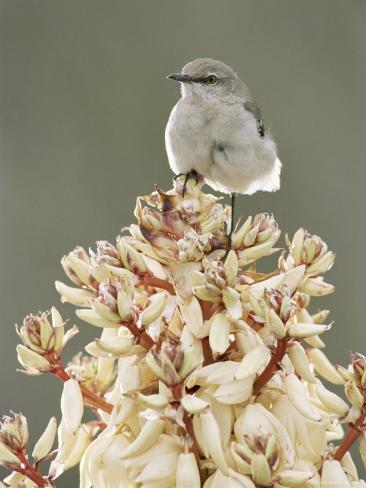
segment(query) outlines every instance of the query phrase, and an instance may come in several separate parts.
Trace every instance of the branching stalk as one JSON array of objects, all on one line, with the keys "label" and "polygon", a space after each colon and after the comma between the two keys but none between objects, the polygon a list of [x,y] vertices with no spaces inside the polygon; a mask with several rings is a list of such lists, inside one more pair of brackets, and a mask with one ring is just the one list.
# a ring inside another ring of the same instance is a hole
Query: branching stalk
[{"label": "branching stalk", "polygon": [[274,353],[273,352],[269,362],[264,370],[254,383],[254,394],[258,394],[258,393],[268,382],[272,378],[276,371],[278,365],[282,360],[286,352],[287,348],[288,339],[284,338],[285,339],[278,339],[276,349]]}]

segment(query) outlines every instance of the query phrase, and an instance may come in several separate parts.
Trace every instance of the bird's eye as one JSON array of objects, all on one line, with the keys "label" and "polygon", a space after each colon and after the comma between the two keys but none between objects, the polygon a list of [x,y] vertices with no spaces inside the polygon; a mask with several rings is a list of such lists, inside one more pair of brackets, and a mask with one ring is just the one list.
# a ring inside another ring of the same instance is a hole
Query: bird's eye
[{"label": "bird's eye", "polygon": [[206,84],[211,85],[213,85],[217,83],[217,81],[218,81],[216,76],[214,75],[209,75],[206,79]]}]

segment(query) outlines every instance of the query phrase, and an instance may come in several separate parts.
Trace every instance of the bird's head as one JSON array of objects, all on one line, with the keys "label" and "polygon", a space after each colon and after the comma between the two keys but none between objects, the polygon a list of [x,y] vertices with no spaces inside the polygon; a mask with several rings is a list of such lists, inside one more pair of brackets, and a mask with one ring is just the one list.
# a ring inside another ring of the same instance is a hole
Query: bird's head
[{"label": "bird's head", "polygon": [[234,95],[241,91],[243,83],[232,69],[221,61],[208,58],[199,58],[185,65],[180,73],[176,73],[170,74],[167,78],[177,81],[181,83],[182,96],[194,96],[205,99],[226,98]]}]

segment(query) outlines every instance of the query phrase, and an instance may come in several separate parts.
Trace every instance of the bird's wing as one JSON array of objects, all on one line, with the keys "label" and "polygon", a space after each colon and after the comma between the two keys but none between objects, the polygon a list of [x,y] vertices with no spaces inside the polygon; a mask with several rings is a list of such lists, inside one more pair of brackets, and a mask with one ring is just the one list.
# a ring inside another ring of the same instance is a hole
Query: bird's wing
[{"label": "bird's wing", "polygon": [[248,101],[244,102],[244,108],[248,111],[252,113],[255,118],[256,119],[258,132],[260,137],[264,137],[265,133],[265,129],[263,121],[261,117],[260,109],[259,108],[257,104],[253,101]]}]

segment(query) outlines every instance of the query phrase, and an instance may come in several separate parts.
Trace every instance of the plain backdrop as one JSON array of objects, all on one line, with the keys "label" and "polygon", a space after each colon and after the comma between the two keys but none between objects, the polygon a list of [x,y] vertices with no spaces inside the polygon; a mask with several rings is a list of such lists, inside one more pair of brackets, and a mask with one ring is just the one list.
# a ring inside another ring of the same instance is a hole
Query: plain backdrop
[{"label": "plain backdrop", "polygon": [[[283,230],[291,235],[300,226],[322,236],[337,254],[336,265],[328,277],[337,287],[336,295],[313,301],[313,310],[329,307],[335,326],[326,336],[328,356],[335,362],[347,363],[350,350],[366,352],[365,317],[365,236],[366,34],[366,4],[364,0],[277,0],[273,2],[261,0],[134,0],[0,0],[0,305],[1,317],[0,368],[0,412],[21,411],[29,418],[33,443],[53,414],[60,418],[59,403],[61,383],[49,376],[31,378],[18,374],[15,350],[18,339],[13,326],[28,313],[49,309],[52,304],[61,305],[54,287],[54,279],[65,279],[59,259],[76,245],[94,246],[97,239],[113,240],[122,227],[132,222],[136,196],[150,192],[155,183],[168,190],[172,181],[162,137],[168,115],[178,96],[178,86],[164,77],[196,57],[211,56],[230,64],[247,83],[261,108],[264,119],[274,133],[284,165],[281,192],[238,198],[240,213],[248,215],[264,211],[273,212]],[[65,354],[66,361],[97,334],[93,327],[79,322],[81,333]],[[77,487],[77,472],[68,473],[57,482],[57,487]],[[73,307],[59,306],[71,324],[76,320]]]}]

